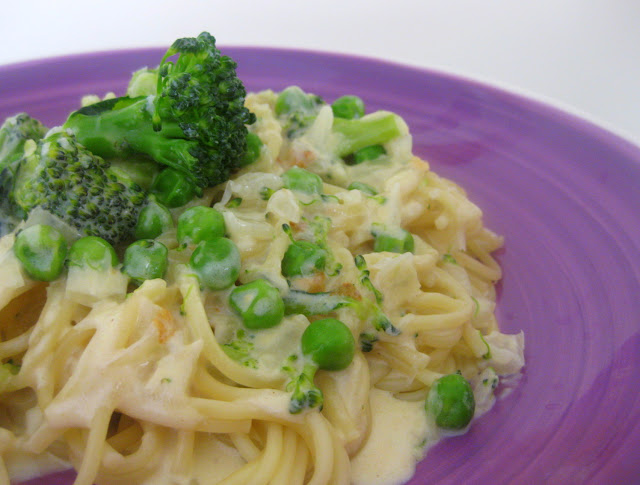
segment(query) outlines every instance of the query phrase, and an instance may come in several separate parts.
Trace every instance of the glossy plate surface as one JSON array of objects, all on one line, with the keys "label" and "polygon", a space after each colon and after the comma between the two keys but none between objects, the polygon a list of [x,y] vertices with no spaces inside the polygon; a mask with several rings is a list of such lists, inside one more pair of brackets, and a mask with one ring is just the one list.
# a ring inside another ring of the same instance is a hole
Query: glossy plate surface
[{"label": "glossy plate surface", "polygon": [[[329,100],[346,93],[361,95],[371,110],[384,108],[402,115],[413,133],[415,153],[429,161],[434,171],[458,182],[484,211],[486,225],[507,238],[505,248],[498,254],[505,273],[499,288],[498,316],[504,331],[525,331],[527,367],[518,387],[502,400],[465,435],[439,443],[419,465],[411,484],[436,483],[633,483],[640,478],[640,401],[638,379],[640,356],[640,149],[593,125],[545,105],[470,81],[439,73],[359,58],[299,51],[227,47],[222,51],[238,61],[240,75],[249,90],[280,89],[294,83]],[[62,123],[67,113],[78,107],[81,94],[122,93],[132,70],[157,64],[163,51],[151,49],[75,56],[0,67],[0,118],[25,110],[50,126]],[[41,485],[72,483],[71,475],[67,473],[30,482]]]}]

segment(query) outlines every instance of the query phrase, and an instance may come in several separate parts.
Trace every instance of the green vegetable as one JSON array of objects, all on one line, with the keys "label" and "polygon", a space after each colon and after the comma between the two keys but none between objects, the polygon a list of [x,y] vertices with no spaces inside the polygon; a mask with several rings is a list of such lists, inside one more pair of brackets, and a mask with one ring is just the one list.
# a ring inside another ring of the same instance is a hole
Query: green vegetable
[{"label": "green vegetable", "polygon": [[34,152],[21,159],[0,173],[0,200],[8,199],[11,203],[12,211],[11,216],[25,218],[34,208],[39,207],[78,229],[82,234],[101,237],[114,244],[130,240],[133,235],[139,212],[146,203],[146,193],[122,171],[112,168],[108,162],[94,155],[77,142],[74,136],[64,131],[54,133],[39,141]]},{"label": "green vegetable", "polygon": [[123,272],[129,276],[135,282],[140,284],[144,281],[163,277],[167,269],[168,263],[168,248],[158,241],[147,239],[143,239],[135,242],[128,246],[124,255],[124,259]]},{"label": "green vegetable", "polygon": [[443,261],[444,261],[451,264],[457,264],[457,259],[456,261],[455,257],[448,253],[444,253],[442,257]]},{"label": "green vegetable", "polygon": [[389,227],[375,222],[372,226],[372,233],[374,237],[374,252],[390,252],[399,253],[414,252],[414,240],[412,235],[407,231],[399,227]]},{"label": "green vegetable", "polygon": [[368,161],[374,160],[387,153],[385,149],[382,145],[372,145],[363,148],[353,153],[353,164],[359,164],[363,162]]},{"label": "green vegetable", "polygon": [[290,244],[284,255],[281,265],[281,269],[282,275],[286,277],[307,276],[325,269],[327,258],[327,251],[313,242],[301,240],[302,241],[296,241]]},{"label": "green vegetable", "polygon": [[238,330],[236,333],[236,338],[230,342],[223,344],[222,347],[223,351],[231,358],[246,367],[253,369],[258,369],[258,362],[252,355],[254,345],[245,334],[244,330]]},{"label": "green vegetable", "polygon": [[157,92],[155,96],[124,97],[107,100],[83,108],[71,114],[64,125],[76,134],[80,142],[93,152],[104,157],[127,157],[132,154],[145,155],[163,165],[171,167],[185,175],[192,183],[200,187],[210,187],[227,180],[232,172],[239,167],[247,147],[247,125],[255,122],[255,116],[244,107],[245,88],[236,74],[236,64],[231,58],[221,55],[215,44],[215,38],[204,31],[196,38],[184,38],[176,40],[163,57],[158,68]]},{"label": "green vegetable", "polygon": [[193,253],[190,260],[190,265],[199,279],[202,286],[212,290],[221,290],[230,287],[237,279],[240,271],[241,263],[240,254],[235,244],[227,238],[220,237],[218,238],[201,241],[196,248]]},{"label": "green vegetable", "polygon": [[150,69],[146,67],[134,72],[127,88],[127,96],[134,98],[140,96],[157,95],[158,73],[158,69]]},{"label": "green vegetable", "polygon": [[333,318],[325,318],[311,323],[305,330],[301,338],[302,350],[303,354],[309,356],[312,360],[320,369],[333,371],[342,370],[349,366],[354,356],[355,350],[355,341],[348,327],[342,322]]},{"label": "green vegetable", "polygon": [[289,413],[294,414],[299,413],[305,409],[311,409],[317,407],[322,408],[323,402],[323,396],[322,391],[315,386],[314,381],[314,377],[318,367],[314,364],[306,364],[301,373],[289,382],[287,386],[287,390],[292,392],[289,407]]},{"label": "green vegetable", "polygon": [[302,314],[306,316],[322,315],[326,315],[340,308],[358,305],[357,301],[351,298],[340,295],[334,295],[326,292],[316,293],[309,293],[297,290],[290,290],[288,294],[283,298],[284,304],[285,314],[289,315],[296,314]]},{"label": "green vegetable", "polygon": [[167,207],[160,203],[154,200],[150,200],[148,204],[142,209],[139,215],[134,234],[136,239],[154,239],[173,227],[173,219],[171,214]]},{"label": "green vegetable", "polygon": [[53,227],[46,225],[38,224],[25,229],[18,234],[14,242],[13,251],[27,273],[32,279],[40,281],[52,281],[58,278],[63,271],[67,250],[67,243],[63,235]]},{"label": "green vegetable", "polygon": [[472,389],[468,381],[459,374],[448,374],[435,381],[430,390],[426,402],[426,408],[434,417],[437,425],[441,428],[451,430],[457,430],[464,429],[470,422],[473,417],[475,409],[475,401]]},{"label": "green vegetable", "polygon": [[306,93],[297,86],[290,86],[285,89],[278,95],[275,105],[275,114],[284,120],[285,133],[290,138],[298,136],[310,125],[312,124],[321,106],[324,105],[324,101],[318,96]]},{"label": "green vegetable", "polygon": [[333,132],[339,134],[340,137],[336,149],[336,155],[343,158],[356,152],[366,147],[374,145],[382,145],[402,135],[402,131],[400,118],[394,114],[391,113],[378,116],[369,116],[359,119],[352,119],[334,118],[333,127]]},{"label": "green vegetable", "polygon": [[[332,105],[334,116],[332,131],[338,138],[334,154],[343,159],[366,147],[374,145],[383,145],[404,134],[403,122],[398,116],[392,113],[382,113],[359,117],[360,113],[364,113],[364,106],[361,111],[357,106],[358,102],[344,102],[350,106],[347,110],[341,107],[343,101],[336,100],[338,114],[335,114],[336,108]],[[286,88],[280,93],[275,103],[275,111],[284,123],[286,135],[290,138],[301,136],[314,121],[324,103],[320,97],[306,93],[296,86]]]},{"label": "green vegetable", "polygon": [[245,153],[240,162],[240,167],[245,167],[257,161],[260,156],[261,151],[263,144],[259,136],[254,133],[248,132],[246,139],[246,148]]},{"label": "green vegetable", "polygon": [[301,338],[302,353],[312,361],[304,365],[302,373],[290,381],[287,389],[293,392],[288,410],[293,414],[298,413],[307,408],[322,407],[323,397],[321,390],[316,387],[313,381],[315,374],[318,369],[330,371],[342,370],[348,367],[352,361],[355,353],[355,341],[348,327],[340,321],[332,318],[326,318],[311,323],[305,330]]},{"label": "green vegetable", "polygon": [[69,267],[73,266],[90,268],[97,271],[103,271],[111,267],[115,267],[119,263],[117,255],[112,245],[104,239],[93,236],[86,236],[74,242],[69,249],[68,261]]},{"label": "green vegetable", "polygon": [[378,194],[378,193],[374,188],[369,185],[362,182],[359,182],[355,181],[357,182],[353,182],[348,186],[348,190],[359,190],[364,193],[370,196],[374,196]]},{"label": "green vegetable", "polygon": [[357,96],[349,95],[345,95],[335,100],[331,105],[334,116],[335,117],[347,119],[354,119],[361,118],[365,113],[365,106],[363,100]]},{"label": "green vegetable", "polygon": [[308,194],[317,195],[321,194],[323,190],[323,184],[322,180],[318,175],[298,167],[293,167],[282,174],[282,176],[284,187],[294,191],[297,191]]},{"label": "green vegetable", "polygon": [[10,381],[12,377],[18,374],[22,366],[14,364],[11,360],[5,363],[0,364],[0,392],[4,392],[5,388]]},{"label": "green vegetable", "polygon": [[259,279],[249,283],[233,289],[230,295],[229,300],[230,306],[241,318],[245,327],[251,329],[262,329],[274,327],[280,323],[284,315],[284,304],[281,296],[279,290],[263,279]]},{"label": "green vegetable", "polygon": [[145,191],[149,191],[156,178],[165,167],[151,160],[140,157],[136,158],[131,157],[126,160],[116,159],[110,160],[112,169],[117,171],[137,184]]},{"label": "green vegetable", "polygon": [[44,137],[47,129],[42,123],[25,113],[20,113],[6,119],[0,128],[0,171],[24,156],[24,146],[27,140],[32,140],[37,141]]},{"label": "green vegetable", "polygon": [[375,344],[378,340],[377,334],[371,333],[360,333],[359,339],[360,345],[362,352],[368,352],[372,351]]},{"label": "green vegetable", "polygon": [[157,175],[150,189],[150,193],[154,194],[159,201],[170,208],[180,207],[186,204],[199,194],[200,190],[185,174],[177,170],[170,168],[166,168]]},{"label": "green vegetable", "polygon": [[381,331],[393,336],[401,333],[384,314],[380,306],[382,302],[382,295],[370,280],[364,257],[358,255],[355,259],[356,267],[361,271],[360,284],[374,295],[374,300],[367,298],[359,300],[341,295],[334,295],[327,293],[308,293],[292,290],[285,299],[285,313],[301,313],[308,316],[312,315],[327,314],[340,308],[348,307],[353,309],[361,319],[365,320],[377,331]]},{"label": "green vegetable", "polygon": [[202,241],[217,238],[224,236],[226,230],[224,218],[222,214],[214,208],[202,206],[196,206],[187,210],[181,214],[178,220],[177,231],[177,239],[180,244],[197,244]]}]

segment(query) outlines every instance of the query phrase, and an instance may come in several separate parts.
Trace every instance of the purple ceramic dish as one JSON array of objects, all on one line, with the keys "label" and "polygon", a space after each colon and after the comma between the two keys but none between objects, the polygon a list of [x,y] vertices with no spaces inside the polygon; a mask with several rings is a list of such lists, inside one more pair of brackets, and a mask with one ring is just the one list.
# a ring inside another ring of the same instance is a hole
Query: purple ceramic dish
[{"label": "purple ceramic dish", "polygon": [[[553,108],[476,82],[438,73],[373,60],[320,53],[270,49],[230,48],[222,50],[239,62],[239,72],[249,90],[274,89],[296,84],[329,100],[346,93],[361,95],[371,110],[383,108],[403,115],[413,133],[415,153],[429,161],[436,172],[457,181],[484,211],[487,226],[506,237],[505,248],[498,254],[505,273],[499,288],[498,316],[503,330],[514,333],[525,330],[527,366],[517,388],[477,422],[466,435],[442,441],[419,465],[411,484],[510,483],[637,483],[640,478],[640,397],[637,376],[640,365],[640,149],[605,130]],[[60,124],[68,112],[77,107],[82,93],[122,92],[133,69],[156,64],[163,51],[155,49],[89,54],[0,67],[0,119],[23,110],[51,125]],[[71,484],[72,474],[66,473],[29,482],[34,485]]]}]

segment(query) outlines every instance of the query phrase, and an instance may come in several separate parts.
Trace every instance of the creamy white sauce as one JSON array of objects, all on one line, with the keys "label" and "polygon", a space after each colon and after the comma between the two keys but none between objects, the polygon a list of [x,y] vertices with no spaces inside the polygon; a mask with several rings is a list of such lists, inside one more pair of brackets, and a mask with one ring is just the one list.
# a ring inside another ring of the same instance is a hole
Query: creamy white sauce
[{"label": "creamy white sauce", "polygon": [[389,392],[373,388],[371,391],[370,400],[372,415],[371,431],[368,439],[362,448],[351,460],[353,485],[399,485],[409,480],[414,475],[416,462],[423,457],[425,448],[422,443],[431,443],[437,441],[437,431],[429,422],[422,401],[410,402],[397,399]]},{"label": "creamy white sauce", "polygon": [[70,464],[62,460],[47,452],[38,455],[34,454],[17,452],[9,452],[4,455],[4,459],[8,474],[12,481],[18,483],[37,477],[45,476],[49,474],[71,468]]},{"label": "creamy white sauce", "polygon": [[236,449],[222,442],[213,435],[202,434],[198,434],[195,448],[194,465],[194,479],[191,483],[200,484],[208,484],[217,483],[225,478],[246,463],[239,454]]}]

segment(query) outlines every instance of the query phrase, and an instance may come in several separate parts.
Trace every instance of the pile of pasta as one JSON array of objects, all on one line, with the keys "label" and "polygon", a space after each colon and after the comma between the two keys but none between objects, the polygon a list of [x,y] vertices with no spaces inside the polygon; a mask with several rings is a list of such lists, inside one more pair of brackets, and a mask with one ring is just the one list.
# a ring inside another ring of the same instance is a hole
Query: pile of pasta
[{"label": "pile of pasta", "polygon": [[[385,438],[408,441],[410,470],[380,478],[382,484],[409,480],[413,465],[439,436],[430,426],[423,404],[433,381],[446,374],[460,372],[473,384],[478,416],[492,405],[497,376],[518,373],[523,364],[523,336],[500,334],[495,317],[495,285],[502,273],[491,253],[502,246],[503,239],[483,226],[481,213],[461,188],[431,171],[428,163],[412,155],[410,132],[387,146],[387,157],[381,163],[348,166],[332,158],[321,118],[332,115],[321,111],[318,123],[303,137],[288,141],[274,113],[275,93],[268,91],[249,95],[246,102],[259,120],[251,128],[265,143],[260,159],[196,202],[217,208],[224,215],[228,237],[236,243],[242,257],[241,284],[263,277],[286,295],[291,285],[281,274],[280,263],[291,239],[282,229],[284,223],[302,238],[314,220],[328,220],[327,243],[339,273],[302,278],[295,283],[300,290],[366,297],[353,257],[363,255],[374,287],[382,294],[382,311],[400,332],[397,336],[380,332],[370,352],[358,348],[349,368],[334,372],[319,371],[314,381],[324,396],[324,406],[293,414],[289,410],[288,374],[282,370],[282,361],[299,351],[300,336],[310,319],[303,315],[288,315],[279,326],[250,334],[253,366],[239,361],[223,348],[239,336],[240,323],[227,304],[229,291],[202,290],[175,244],[170,252],[170,267],[165,279],[148,280],[121,299],[108,299],[85,305],[69,294],[64,277],[48,284],[29,280],[11,255],[12,233],[1,240],[0,353],[5,375],[0,375],[0,484],[73,466],[77,471],[76,484],[334,484],[367,483],[365,453],[371,458],[380,435],[371,431],[379,414],[387,411],[371,400],[374,394],[420,411],[411,436]],[[402,254],[373,251],[372,225],[376,223],[395,224],[413,234],[415,251]],[[322,175],[324,182],[324,197],[311,201],[283,187],[280,174],[294,165]],[[364,323],[350,308],[338,308],[332,313],[350,328],[357,342]],[[355,179],[376,188],[377,196],[344,188]],[[176,234],[161,235],[169,247]]]}]

